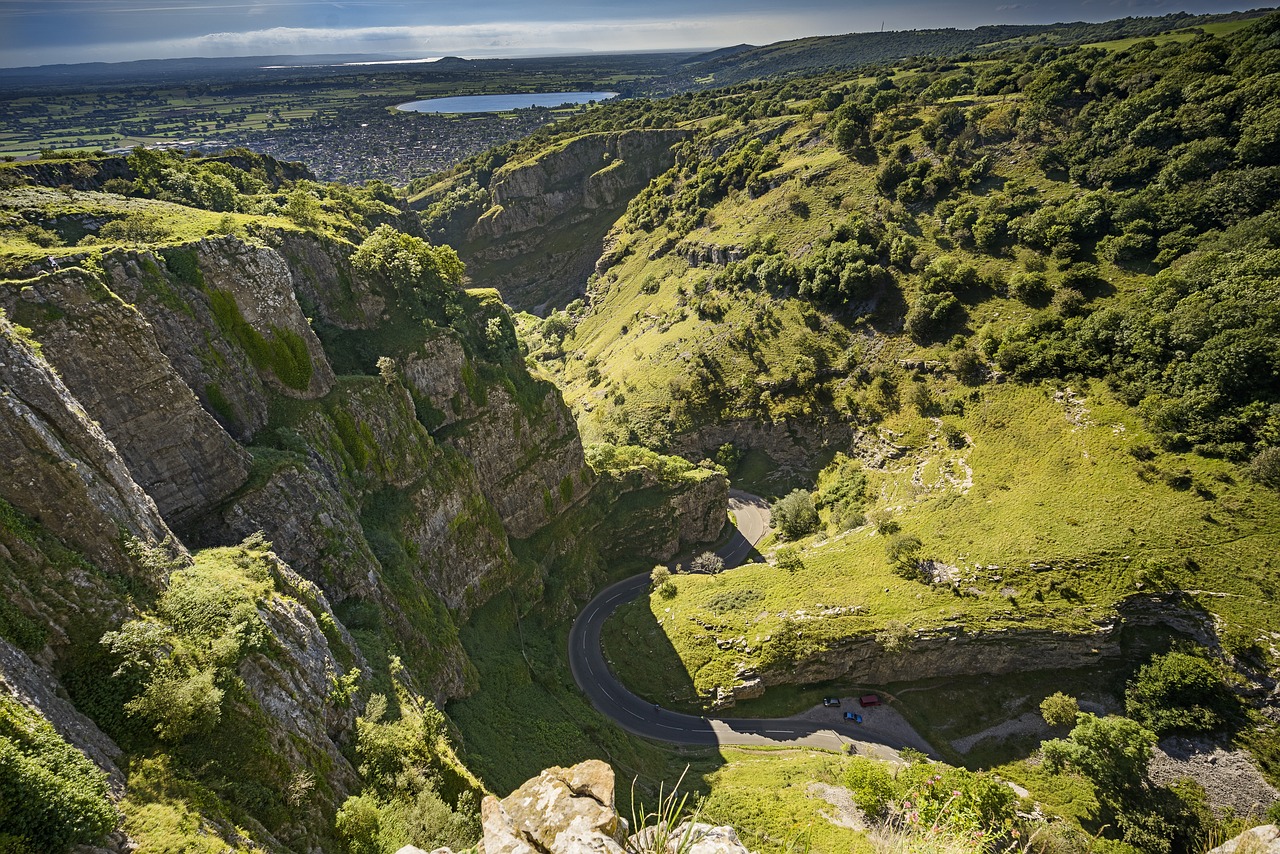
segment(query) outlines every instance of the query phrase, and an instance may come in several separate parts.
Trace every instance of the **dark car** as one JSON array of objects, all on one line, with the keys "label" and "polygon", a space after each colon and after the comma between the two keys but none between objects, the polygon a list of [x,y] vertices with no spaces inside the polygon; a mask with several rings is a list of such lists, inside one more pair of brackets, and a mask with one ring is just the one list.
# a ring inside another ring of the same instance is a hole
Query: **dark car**
[{"label": "dark car", "polygon": [[823,700],[823,707],[839,707],[841,704],[841,700],[837,697],[825,697]]}]

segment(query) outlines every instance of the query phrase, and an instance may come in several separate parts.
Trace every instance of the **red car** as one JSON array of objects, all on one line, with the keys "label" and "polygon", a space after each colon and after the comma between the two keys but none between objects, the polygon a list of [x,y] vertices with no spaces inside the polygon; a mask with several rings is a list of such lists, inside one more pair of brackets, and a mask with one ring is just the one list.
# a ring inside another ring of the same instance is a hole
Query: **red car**
[{"label": "red car", "polygon": [[860,706],[864,708],[877,706],[881,706],[881,698],[874,694],[860,696],[859,701]]}]

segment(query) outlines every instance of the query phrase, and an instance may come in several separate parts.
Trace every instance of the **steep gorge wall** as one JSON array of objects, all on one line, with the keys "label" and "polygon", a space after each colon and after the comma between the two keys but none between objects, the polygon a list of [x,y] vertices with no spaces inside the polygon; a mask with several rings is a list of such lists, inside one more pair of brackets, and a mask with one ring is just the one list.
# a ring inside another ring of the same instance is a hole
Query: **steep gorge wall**
[{"label": "steep gorge wall", "polygon": [[1068,670],[1134,658],[1133,652],[1125,645],[1135,641],[1129,632],[1139,628],[1156,628],[1159,634],[1187,638],[1206,646],[1216,646],[1215,635],[1204,614],[1180,601],[1178,594],[1132,596],[1121,605],[1114,617],[1085,632],[1015,628],[993,629],[976,633],[957,628],[913,633],[898,650],[887,650],[881,641],[869,633],[850,636],[806,654],[787,666],[740,670],[735,685],[720,692],[719,706],[731,706],[735,700],[760,696],[767,687],[786,684],[813,684],[843,677],[868,685],[957,676],[995,676],[1034,671]]},{"label": "steep gorge wall", "polygon": [[489,182],[490,206],[461,226],[466,238],[456,246],[477,280],[499,289],[507,303],[524,310],[545,306],[561,306],[584,293],[586,281],[601,254],[606,233],[634,195],[676,161],[671,147],[691,136],[687,131],[671,129],[637,130],[585,134],[559,144],[531,159],[500,167]]}]

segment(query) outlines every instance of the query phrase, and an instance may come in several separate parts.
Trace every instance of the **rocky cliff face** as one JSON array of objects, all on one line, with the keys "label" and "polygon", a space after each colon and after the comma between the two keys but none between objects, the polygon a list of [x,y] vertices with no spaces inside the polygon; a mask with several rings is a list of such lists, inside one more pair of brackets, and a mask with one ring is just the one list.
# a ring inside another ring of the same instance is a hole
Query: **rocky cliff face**
[{"label": "rocky cliff face", "polygon": [[[143,539],[160,540],[170,535],[151,498],[136,482],[105,431],[90,415],[57,373],[11,323],[0,316],[0,471],[0,497],[57,537],[77,548],[102,570],[128,576],[133,569],[120,538],[121,530]],[[8,548],[0,559],[16,560]]]},{"label": "rocky cliff face", "polygon": [[74,267],[32,279],[23,289],[0,289],[0,304],[16,322],[32,328],[44,355],[90,418],[98,423],[124,459],[134,480],[155,502],[165,520],[176,529],[192,522],[239,487],[247,477],[249,456],[204,408],[158,345],[155,331],[142,314],[109,288],[108,279],[96,270]]},{"label": "rocky cliff face", "polygon": [[605,550],[606,556],[619,557],[635,543],[646,543],[645,555],[657,561],[667,561],[695,545],[715,541],[727,521],[728,479],[717,472],[706,471],[674,483],[662,483],[647,470],[635,470],[610,478],[614,504],[625,509],[610,519],[614,537]]},{"label": "rocky cliff face", "polygon": [[[490,206],[462,225],[466,237],[457,247],[476,279],[499,289],[508,303],[520,309],[564,304],[583,293],[587,279],[601,254],[605,235],[637,191],[674,164],[673,146],[691,136],[687,131],[664,129],[585,134],[552,147],[534,159],[506,165],[493,174],[490,184]],[[548,234],[555,235],[554,246],[548,244]]]},{"label": "rocky cliff face", "polygon": [[[627,490],[598,489],[572,419],[553,385],[530,377],[512,347],[494,345],[512,326],[492,293],[457,293],[449,320],[396,318],[396,293],[350,266],[351,245],[296,233],[265,235],[259,243],[226,236],[152,250],[116,250],[76,257],[0,290],[0,572],[7,596],[0,608],[0,683],[24,705],[38,710],[119,783],[130,773],[119,749],[158,737],[123,707],[143,685],[115,681],[123,662],[98,639],[125,626],[187,625],[163,610],[173,566],[210,554],[206,596],[215,628],[225,607],[267,580],[271,590],[256,600],[252,648],[232,663],[191,639],[164,641],[155,661],[197,662],[161,672],[197,708],[221,707],[225,727],[171,749],[215,786],[229,813],[179,800],[223,835],[242,833],[283,851],[324,848],[335,808],[360,784],[348,757],[355,717],[372,681],[395,679],[439,702],[465,693],[476,677],[458,638],[458,627],[473,609],[508,586],[537,599],[549,572],[559,572],[558,596],[584,595],[599,564],[600,539],[664,553],[715,534],[723,520],[723,480],[682,489],[642,483],[648,520],[629,533],[596,527]],[[265,758],[234,770],[233,730]],[[259,532],[270,546],[221,550]],[[200,689],[203,655],[222,676]],[[143,555],[136,544],[167,544]],[[392,367],[377,373],[382,353]]]},{"label": "rocky cliff face", "polygon": [[1197,610],[1179,607],[1177,596],[1131,596],[1115,618],[1087,632],[1075,634],[1062,631],[1016,629],[990,630],[975,635],[959,629],[915,633],[898,651],[888,652],[876,638],[865,634],[847,637],[784,667],[740,670],[736,684],[718,694],[717,706],[730,708],[736,700],[761,696],[765,688],[785,684],[813,684],[846,676],[866,684],[886,684],[905,679],[926,679],[951,676],[1000,675],[1033,671],[1069,670],[1134,656],[1134,651],[1123,646],[1126,627],[1157,627],[1164,632],[1173,632],[1202,644],[1213,645],[1211,629]]}]

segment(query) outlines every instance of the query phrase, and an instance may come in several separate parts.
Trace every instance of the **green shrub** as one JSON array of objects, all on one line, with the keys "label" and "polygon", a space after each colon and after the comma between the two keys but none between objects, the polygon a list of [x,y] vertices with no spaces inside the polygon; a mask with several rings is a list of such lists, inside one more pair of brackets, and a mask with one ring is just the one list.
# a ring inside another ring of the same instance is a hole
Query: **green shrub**
[{"label": "green shrub", "polygon": [[96,843],[118,824],[118,816],[107,795],[106,776],[83,754],[63,740],[46,720],[6,695],[0,695],[0,848],[5,848],[6,837],[14,841],[13,849],[46,852],[64,851],[74,845]]},{"label": "green shrub", "polygon": [[792,540],[798,539],[811,533],[817,529],[819,521],[817,510],[810,492],[802,489],[797,489],[774,502],[770,509],[772,526],[783,539]]},{"label": "green shrub", "polygon": [[1079,705],[1077,699],[1059,691],[1045,698],[1040,705],[1041,714],[1046,723],[1053,727],[1063,727],[1075,724],[1079,711]]},{"label": "green shrub", "polygon": [[855,803],[870,817],[882,816],[896,795],[894,781],[884,763],[861,756],[856,756],[851,759],[845,773],[843,783],[851,792]]},{"label": "green shrub", "polygon": [[1114,797],[1139,790],[1146,779],[1157,736],[1139,723],[1124,717],[1112,716],[1100,718],[1091,714],[1082,714],[1067,739],[1053,739],[1042,744],[1042,753],[1047,770],[1054,773],[1064,770],[1074,770],[1089,778],[1105,795]]},{"label": "green shrub", "polygon": [[1249,475],[1259,483],[1272,488],[1280,489],[1280,447],[1267,447],[1258,452],[1249,465]]},{"label": "green shrub", "polygon": [[1203,658],[1180,652],[1172,652],[1154,658],[1140,669],[1126,690],[1126,713],[1159,735],[1175,731],[1186,732],[1212,731],[1221,728],[1226,722],[1235,704],[1218,668]]},{"label": "green shrub", "polygon": [[804,564],[798,548],[794,546],[783,546],[777,550],[775,557],[777,567],[786,571],[793,573],[804,569]]}]

